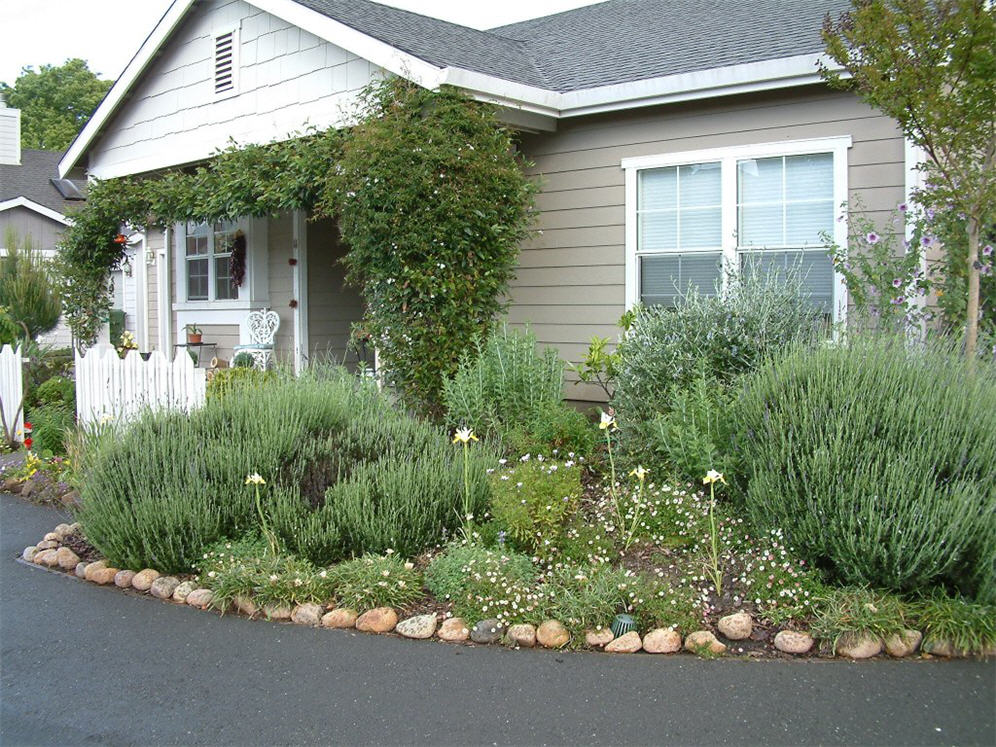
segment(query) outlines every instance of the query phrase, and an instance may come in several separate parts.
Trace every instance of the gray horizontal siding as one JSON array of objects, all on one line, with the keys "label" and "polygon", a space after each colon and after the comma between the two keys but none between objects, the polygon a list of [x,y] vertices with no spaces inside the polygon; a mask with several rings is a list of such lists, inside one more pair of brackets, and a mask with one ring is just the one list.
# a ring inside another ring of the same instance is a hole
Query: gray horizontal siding
[{"label": "gray horizontal siding", "polygon": [[[542,185],[536,203],[541,211],[532,235],[524,244],[510,295],[509,320],[516,324],[530,323],[541,344],[555,345],[568,361],[579,362],[593,334],[615,339],[619,331],[616,324],[625,304],[624,268],[625,236],[624,174],[620,164],[624,158],[766,142],[850,135],[854,143],[848,154],[850,201],[858,200],[870,218],[884,225],[904,195],[904,142],[895,124],[850,95],[815,86],[800,90],[748,95],[713,101],[562,120],[556,133],[524,135],[521,151],[534,163],[531,172]],[[564,394],[570,399],[598,401],[603,398],[600,388],[570,384],[577,377],[571,374]]]}]

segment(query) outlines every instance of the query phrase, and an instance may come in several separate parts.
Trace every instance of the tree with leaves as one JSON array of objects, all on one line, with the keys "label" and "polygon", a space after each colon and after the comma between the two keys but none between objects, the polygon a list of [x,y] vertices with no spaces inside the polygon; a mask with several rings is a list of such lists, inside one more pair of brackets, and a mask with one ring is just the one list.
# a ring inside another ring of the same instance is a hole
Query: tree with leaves
[{"label": "tree with leaves", "polygon": [[926,162],[920,165],[926,176],[926,185],[916,197],[925,208],[948,210],[964,220],[967,251],[967,296],[964,352],[970,358],[975,357],[980,311],[980,238],[996,219],[996,17],[988,0],[852,0],[852,9],[835,20],[827,15],[822,33],[828,55],[841,69],[821,65],[821,74],[833,87],[854,90],[862,99],[897,121],[905,136],[926,154]]},{"label": "tree with leaves", "polygon": [[0,91],[9,106],[22,110],[21,146],[26,149],[65,150],[88,121],[114,81],[100,79],[89,68],[86,61],[75,58],[67,60],[62,66],[42,65],[37,72],[30,66],[24,67],[12,86],[0,82]]}]

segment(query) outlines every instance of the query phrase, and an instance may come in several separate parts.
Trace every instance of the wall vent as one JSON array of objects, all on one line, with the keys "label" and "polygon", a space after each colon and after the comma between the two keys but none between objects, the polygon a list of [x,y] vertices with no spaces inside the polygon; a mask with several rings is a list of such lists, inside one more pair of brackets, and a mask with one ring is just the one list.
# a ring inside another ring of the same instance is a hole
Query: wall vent
[{"label": "wall vent", "polygon": [[214,92],[216,96],[227,96],[236,94],[238,85],[238,67],[239,29],[235,28],[225,32],[214,34]]}]

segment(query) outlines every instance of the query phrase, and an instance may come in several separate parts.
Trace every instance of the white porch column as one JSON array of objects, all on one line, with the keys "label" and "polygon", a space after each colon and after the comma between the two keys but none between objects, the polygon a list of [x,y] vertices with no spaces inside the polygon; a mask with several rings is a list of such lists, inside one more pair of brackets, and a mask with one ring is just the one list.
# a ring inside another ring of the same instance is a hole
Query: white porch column
[{"label": "white porch column", "polygon": [[293,311],[294,333],[294,373],[299,374],[307,364],[309,352],[307,266],[307,225],[305,212],[301,210],[294,210],[292,220],[293,231],[292,250],[292,257],[296,260],[293,266],[293,297],[297,303]]}]

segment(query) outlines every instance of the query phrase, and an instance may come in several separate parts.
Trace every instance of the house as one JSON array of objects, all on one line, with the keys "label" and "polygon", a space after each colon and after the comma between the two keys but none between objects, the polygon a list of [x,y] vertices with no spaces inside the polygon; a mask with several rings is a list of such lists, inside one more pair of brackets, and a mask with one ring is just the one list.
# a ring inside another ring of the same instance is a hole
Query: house
[{"label": "house", "polygon": [[[69,179],[58,178],[58,166],[63,154],[57,151],[22,149],[20,143],[20,110],[8,107],[0,96],[0,257],[6,253],[4,243],[10,230],[22,241],[28,238],[44,257],[54,257],[56,244],[69,220],[67,213],[84,199],[82,186]],[[62,347],[71,345],[71,333],[67,325],[61,321],[55,329],[41,337],[42,342]]]},{"label": "house", "polygon": [[[831,91],[817,72],[822,18],[846,9],[845,0],[713,0],[614,0],[483,32],[361,0],[175,0],[60,163],[60,173],[108,178],[203,162],[228,142],[269,142],[309,126],[341,126],[358,91],[374,76],[394,73],[431,88],[447,83],[499,106],[502,119],[521,132],[520,147],[541,180],[539,232],[523,246],[508,315],[513,324],[530,322],[539,339],[576,362],[592,335],[615,336],[617,318],[634,302],[665,303],[690,282],[709,290],[725,263],[805,264],[813,298],[838,319],[847,314],[846,290],[821,247],[821,231],[846,241],[846,225],[836,219],[844,202],[858,198],[872,219],[883,220],[910,190],[916,158],[895,123],[845,92]],[[142,349],[169,348],[195,322],[225,357],[246,334],[245,317],[250,309],[270,305],[282,318],[276,350],[299,365],[322,353],[352,361],[346,347],[349,325],[363,313],[356,291],[343,287],[335,225],[295,213],[230,225],[177,225],[143,236],[144,324],[136,330]],[[247,240],[247,280],[237,289],[228,279],[230,237],[241,229]],[[599,390],[580,386],[569,390],[572,398],[598,400]]]}]

